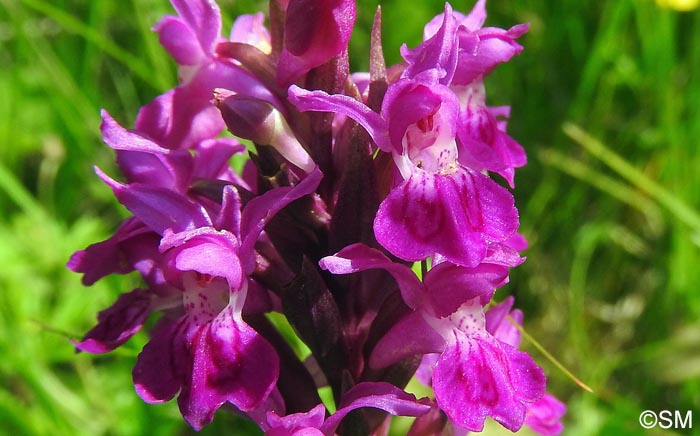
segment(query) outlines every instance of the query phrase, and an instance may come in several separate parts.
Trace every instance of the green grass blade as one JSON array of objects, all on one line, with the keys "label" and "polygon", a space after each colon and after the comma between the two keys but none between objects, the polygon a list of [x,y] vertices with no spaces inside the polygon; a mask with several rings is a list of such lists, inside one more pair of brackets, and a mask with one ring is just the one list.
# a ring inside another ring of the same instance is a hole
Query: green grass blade
[{"label": "green grass blade", "polygon": [[132,72],[151,86],[156,89],[166,89],[170,84],[159,74],[154,74],[151,67],[133,54],[123,49],[107,38],[97,29],[92,28],[64,11],[55,7],[48,3],[41,0],[22,0],[23,3],[35,10],[42,13],[51,18],[68,31],[80,36],[98,47],[106,53],[129,67]]},{"label": "green grass blade", "polygon": [[645,217],[653,235],[657,235],[661,232],[663,225],[663,220],[657,204],[644,195],[633,189],[592,168],[580,161],[569,157],[553,149],[543,149],[538,151],[537,156],[543,163],[591,185],[621,202],[635,209]]},{"label": "green grass blade", "polygon": [[590,135],[578,126],[572,123],[564,123],[563,128],[564,133],[583,147],[591,154],[638,188],[653,198],[656,202],[664,207],[673,215],[697,232],[700,232],[700,214],[677,196],[647,176],[628,162],[622,157],[607,147],[600,141]]}]

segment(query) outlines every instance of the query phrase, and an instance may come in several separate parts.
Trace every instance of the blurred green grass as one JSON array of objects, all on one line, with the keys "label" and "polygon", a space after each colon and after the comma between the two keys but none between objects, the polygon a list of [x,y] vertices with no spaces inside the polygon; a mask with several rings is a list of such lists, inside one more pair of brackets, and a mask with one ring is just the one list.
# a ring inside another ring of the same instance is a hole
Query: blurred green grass
[{"label": "blurred green grass", "polygon": [[[490,1],[488,25],[503,27],[529,21],[532,30],[522,39],[525,51],[486,80],[490,105],[512,104],[513,112],[508,131],[527,149],[531,163],[518,172],[516,194],[524,233],[531,242],[526,263],[513,271],[511,283],[501,292],[513,293],[526,314],[526,329],[596,392],[583,393],[530,346],[530,351],[549,373],[550,390],[570,404],[565,435],[639,434],[638,415],[641,410],[694,410],[694,427],[700,426],[700,214],[700,11],[680,12],[659,7],[652,0],[618,0],[614,2]],[[136,277],[110,277],[87,289],[63,266],[72,252],[109,235],[124,214],[91,171],[95,164],[114,174],[112,155],[99,139],[99,108],[106,108],[125,125],[133,122],[138,107],[175,84],[176,70],[149,28],[170,9],[166,0],[129,0],[122,2],[86,2],[78,0],[0,0],[0,185],[0,415],[0,433],[28,435],[98,435],[191,434],[178,415],[175,405],[146,406],[134,394],[129,375],[135,356],[145,340],[143,334],[112,356],[76,354],[66,338],[79,336],[91,326],[98,311],[136,283]],[[439,1],[408,2],[382,1],[386,60],[397,63],[400,44],[417,45],[424,23],[443,8]],[[368,34],[377,1],[358,0],[358,24],[350,46],[354,70],[366,69]],[[222,414],[202,433],[256,434],[252,427]],[[264,1],[220,1],[227,29],[236,15],[262,9]],[[467,11],[472,2],[453,2],[457,10]]]}]

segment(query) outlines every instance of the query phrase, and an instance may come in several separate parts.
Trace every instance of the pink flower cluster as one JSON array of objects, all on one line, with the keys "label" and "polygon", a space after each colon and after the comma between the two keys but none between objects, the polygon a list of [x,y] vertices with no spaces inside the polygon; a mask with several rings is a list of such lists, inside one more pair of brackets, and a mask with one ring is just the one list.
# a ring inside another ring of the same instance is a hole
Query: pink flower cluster
[{"label": "pink flower cluster", "polygon": [[[422,45],[401,49],[403,63],[386,68],[382,54],[379,12],[372,33],[369,73],[349,73],[347,48],[357,12],[353,0],[270,0],[268,29],[263,13],[238,17],[228,37],[222,36],[220,10],[213,0],[170,0],[178,15],[164,17],[155,27],[161,43],[179,65],[179,85],[142,107],[130,131],[103,111],[103,141],[114,150],[123,181],[117,181],[97,168],[98,175],[131,214],[110,238],[75,253],[67,265],[89,285],[108,274],[139,271],[144,285],[121,295],[113,305],[99,314],[97,325],[73,345],[84,352],[106,353],[126,343],[152,317],[158,318],[132,372],[137,394],[149,404],[177,399],[183,418],[197,430],[208,424],[221,407],[255,421],[266,435],[387,434],[390,415],[416,416],[410,436],[481,431],[488,416],[514,432],[524,424],[544,435],[560,434],[564,405],[545,392],[545,375],[528,354],[518,350],[522,312],[513,309],[512,297],[494,305],[493,293],[508,281],[509,269],[525,261],[518,252],[526,247],[512,193],[490,177],[496,173],[513,188],[515,169],[527,163],[523,148],[505,132],[509,107],[487,107],[483,78],[523,49],[515,40],[527,31],[527,24],[504,29],[485,27],[485,0],[479,0],[467,16],[453,11],[450,5],[425,26]],[[281,312],[313,353],[301,361],[266,314]],[[414,375],[434,390],[434,398],[418,399],[402,390]],[[247,152],[239,140],[250,141],[253,150],[242,174],[235,173],[228,164],[233,155]],[[330,386],[338,410],[329,414],[317,393],[322,386]],[[410,267],[416,261],[424,268],[420,277]]]}]

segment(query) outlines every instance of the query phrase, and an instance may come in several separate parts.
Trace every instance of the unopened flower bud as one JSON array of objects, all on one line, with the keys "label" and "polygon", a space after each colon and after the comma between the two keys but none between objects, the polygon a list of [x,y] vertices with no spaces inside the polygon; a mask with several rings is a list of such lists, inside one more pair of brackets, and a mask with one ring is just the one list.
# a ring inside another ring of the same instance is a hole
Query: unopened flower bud
[{"label": "unopened flower bud", "polygon": [[307,152],[299,142],[281,113],[270,103],[253,97],[237,94],[224,90],[216,90],[215,97],[216,103],[230,132],[239,137],[250,140],[258,145],[274,147],[284,158],[307,173],[311,172],[314,168],[315,164]]}]

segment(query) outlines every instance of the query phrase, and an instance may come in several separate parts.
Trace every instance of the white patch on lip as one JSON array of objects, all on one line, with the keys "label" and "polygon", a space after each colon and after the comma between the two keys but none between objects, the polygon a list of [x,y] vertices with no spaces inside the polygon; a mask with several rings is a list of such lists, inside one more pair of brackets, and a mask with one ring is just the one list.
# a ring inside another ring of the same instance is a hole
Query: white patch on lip
[{"label": "white patch on lip", "polygon": [[457,170],[456,162],[458,154],[457,145],[451,128],[447,128],[448,124],[440,115],[439,109],[435,114],[430,115],[409,126],[406,130],[402,142],[403,149],[414,166],[429,173],[451,174]]},{"label": "white patch on lip", "polygon": [[184,288],[182,296],[182,303],[184,308],[193,321],[199,324],[208,322],[215,318],[228,304],[229,296],[229,288],[227,283],[223,278],[207,276],[191,271],[189,271],[183,274],[182,281]]},{"label": "white patch on lip", "polygon": [[450,315],[443,318],[438,318],[423,311],[423,318],[439,335],[443,337],[448,345],[452,345],[465,339],[473,339],[487,336],[485,315],[480,301],[480,297],[475,297],[466,302]]}]

